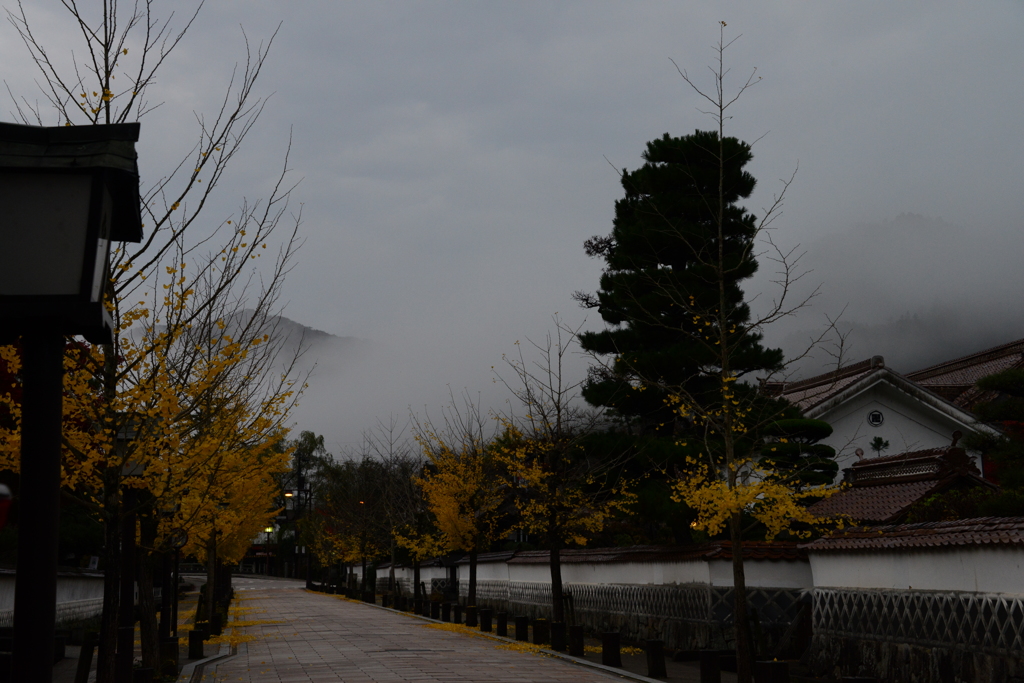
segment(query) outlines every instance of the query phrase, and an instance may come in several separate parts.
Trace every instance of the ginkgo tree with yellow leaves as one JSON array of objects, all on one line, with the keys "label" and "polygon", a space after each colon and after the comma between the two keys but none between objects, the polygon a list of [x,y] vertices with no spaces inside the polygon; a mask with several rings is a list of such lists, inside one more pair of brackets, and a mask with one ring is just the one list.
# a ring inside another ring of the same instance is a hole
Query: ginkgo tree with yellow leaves
[{"label": "ginkgo tree with yellow leaves", "polygon": [[492,448],[493,430],[487,425],[493,422],[482,414],[479,403],[465,396],[461,409],[451,395],[451,401],[443,412],[443,426],[439,428],[428,422],[415,422],[415,437],[426,459],[422,473],[414,480],[421,490],[426,511],[431,515],[433,531],[415,533],[411,530],[401,534],[401,544],[412,552],[417,559],[458,551],[467,552],[469,559],[469,581],[467,589],[467,605],[476,605],[477,571],[478,552],[489,550],[491,543],[499,538],[508,527],[503,525],[503,504],[507,495],[503,482],[499,450]]},{"label": "ginkgo tree with yellow leaves", "polygon": [[[715,125],[682,137],[665,136],[648,143],[642,168],[621,174],[625,197],[616,203],[613,233],[587,241],[588,254],[603,258],[606,265],[597,295],[577,294],[580,303],[599,310],[609,329],[584,336],[584,345],[600,363],[587,390],[587,399],[614,408],[640,426],[671,437],[686,456],[672,483],[674,500],[689,506],[695,515],[692,527],[715,535],[726,530],[733,546],[734,617],[739,682],[751,681],[752,656],[742,553],[743,531],[752,518],[761,524],[766,539],[815,523],[803,503],[828,494],[826,483],[805,485],[761,455],[767,442],[786,437],[767,434],[769,426],[786,416],[787,405],[760,391],[765,381],[785,368],[782,351],[762,346],[764,328],[806,306],[815,293],[792,300],[792,286],[800,277],[794,252],[778,248],[771,233],[792,175],[757,217],[739,203],[752,195],[757,181],[744,168],[752,158],[751,145],[726,135],[725,126],[736,100],[760,80],[755,71],[730,90],[723,56],[729,46],[722,21],[711,88],[702,90],[684,69],[679,73],[698,95]],[[762,294],[757,315],[753,314],[741,286],[758,270],[758,248],[777,269],[772,280],[778,290]],[[814,343],[823,341],[835,328],[831,322]]]},{"label": "ginkgo tree with yellow leaves", "polygon": [[[114,244],[106,300],[115,324],[114,344],[101,346],[69,345],[65,363],[63,495],[92,512],[105,526],[105,586],[97,681],[112,682],[118,605],[120,535],[140,531],[121,528],[127,512],[137,512],[146,535],[141,540],[140,585],[146,583],[154,554],[163,551],[168,537],[188,534],[187,550],[205,559],[216,542],[221,557],[233,558],[275,512],[273,474],[288,467],[287,416],[304,384],[274,327],[280,288],[294,254],[299,217],[288,212],[291,187],[282,171],[267,197],[258,201],[242,200],[235,214],[210,217],[214,192],[262,112],[263,100],[254,92],[270,43],[252,49],[246,42],[246,61],[232,76],[228,68],[224,101],[212,118],[197,117],[194,139],[184,140],[180,162],[143,185],[142,210],[145,238],[139,245]],[[50,15],[39,27],[24,4],[8,14],[40,72],[43,107],[34,104],[36,97],[17,97],[15,114],[27,125],[54,119],[68,126],[137,121],[150,111],[155,75],[185,38],[200,6],[175,29],[171,9],[160,19],[155,1],[123,5],[115,0],[94,4],[64,3],[70,26],[83,42],[79,50],[63,52],[44,45],[46,30],[58,20]],[[19,416],[17,402],[9,399],[0,437],[0,467],[17,470]],[[141,623],[144,665],[156,667],[155,613],[144,598]],[[17,347],[5,347],[0,353],[13,372],[20,363]],[[136,510],[125,510],[124,489],[138,489]],[[291,223],[283,240],[274,235],[285,223]]]},{"label": "ginkgo tree with yellow leaves", "polygon": [[503,430],[491,450],[501,467],[503,483],[514,503],[516,511],[515,527],[536,535],[549,550],[552,593],[552,621],[565,622],[560,550],[570,545],[583,546],[617,515],[628,512],[635,499],[630,481],[620,476],[621,458],[606,454],[599,460],[586,451],[587,438],[605,427],[601,411],[581,405],[580,389],[584,380],[570,380],[564,363],[577,342],[581,326],[574,328],[564,325],[556,314],[554,336],[549,332],[543,345],[527,340],[534,352],[529,360],[517,341],[517,355],[505,358],[507,373],[497,372],[498,379],[518,401],[517,411],[498,417]]}]

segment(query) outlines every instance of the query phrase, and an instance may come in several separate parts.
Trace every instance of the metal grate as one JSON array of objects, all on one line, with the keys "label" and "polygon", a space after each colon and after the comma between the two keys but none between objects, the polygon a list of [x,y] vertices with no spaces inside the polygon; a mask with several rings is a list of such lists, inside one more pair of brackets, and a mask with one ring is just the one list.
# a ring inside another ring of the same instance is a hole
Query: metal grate
[{"label": "metal grate", "polygon": [[[704,584],[661,585],[607,584],[586,584],[566,583],[563,590],[572,597],[574,611],[578,613],[588,612],[643,617],[676,619],[689,622],[732,624],[733,588],[712,588]],[[513,582],[498,580],[477,582],[477,602],[498,602],[506,604],[549,608],[552,600],[550,584],[537,582]],[[799,611],[799,591],[787,589],[758,588],[747,590],[750,608],[757,610],[761,624],[789,624]],[[463,581],[460,588],[464,596],[469,587]]]},{"label": "metal grate", "polygon": [[[86,620],[102,614],[103,597],[83,600],[62,602],[56,604],[56,625],[61,626]],[[0,611],[0,627],[13,627],[13,621],[14,609]]]},{"label": "metal grate", "polygon": [[813,599],[815,633],[872,640],[897,642],[1001,655],[1024,652],[1024,597],[998,594],[902,590],[844,590],[815,588]]}]

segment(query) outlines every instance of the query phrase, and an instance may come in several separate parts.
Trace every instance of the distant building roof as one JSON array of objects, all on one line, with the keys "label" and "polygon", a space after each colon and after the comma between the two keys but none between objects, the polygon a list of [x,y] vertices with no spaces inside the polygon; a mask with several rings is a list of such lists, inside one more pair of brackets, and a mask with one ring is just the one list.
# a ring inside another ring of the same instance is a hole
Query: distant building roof
[{"label": "distant building roof", "polygon": [[[564,549],[560,553],[560,562],[565,563],[686,561],[691,560],[731,560],[733,556],[731,541],[716,541],[692,546],[635,546],[604,548]],[[771,543],[745,541],[742,546],[744,560],[797,560],[806,558],[806,553],[798,548],[795,542],[776,541]],[[550,551],[518,551],[514,557],[508,560],[508,564],[548,564]]]},{"label": "distant building roof", "polygon": [[[500,551],[481,553],[477,555],[477,563],[498,562],[504,562],[515,556],[516,551],[512,550]],[[454,563],[457,565],[470,564],[470,555],[466,553]]]},{"label": "distant building roof", "polygon": [[771,382],[766,385],[767,392],[785,398],[791,403],[806,411],[826,401],[837,393],[884,366],[883,356],[875,356],[863,361],[839,368],[833,371],[802,380],[791,382]]},{"label": "distant building roof", "polygon": [[956,546],[1024,546],[1024,517],[995,518],[987,517],[952,521],[850,528],[834,532],[829,536],[800,546],[812,553],[834,551],[867,551],[896,548],[916,548],[920,549]]},{"label": "distant building roof", "polygon": [[947,448],[930,449],[859,461],[845,471],[845,481],[849,487],[811,506],[809,511],[820,517],[844,517],[861,522],[896,522],[903,518],[913,504],[928,496],[948,489],[956,485],[996,487],[980,476],[980,471],[964,450],[955,446],[955,439],[954,445]]},{"label": "distant building roof", "polygon": [[988,375],[1015,367],[1024,367],[1024,338],[909,373],[907,378],[961,407],[971,410],[979,402],[987,399],[986,393],[976,387],[977,381]]},{"label": "distant building roof", "polygon": [[[715,541],[687,546],[663,546],[643,545],[605,548],[584,548],[562,549],[560,553],[560,562],[564,564],[585,563],[629,563],[714,560],[731,560],[733,556],[731,541]],[[743,541],[743,556],[745,560],[806,560],[806,551],[798,547],[797,542],[781,541],[765,542]],[[490,563],[527,564],[547,564],[549,560],[549,550],[510,550],[484,553],[480,553],[477,558],[478,564]],[[463,565],[469,564],[469,554],[463,554],[457,557],[434,558],[421,561],[421,567]],[[378,564],[378,570],[390,568],[390,563]],[[395,563],[395,567],[410,566],[406,563]]]},{"label": "distant building roof", "polygon": [[765,388],[770,394],[784,398],[800,408],[806,417],[824,419],[831,410],[844,404],[880,384],[886,384],[918,402],[922,407],[944,416],[963,429],[971,430],[994,431],[989,427],[979,424],[974,416],[967,410],[951,402],[885,365],[883,357],[875,356],[869,359],[809,379],[793,382],[768,383]]}]

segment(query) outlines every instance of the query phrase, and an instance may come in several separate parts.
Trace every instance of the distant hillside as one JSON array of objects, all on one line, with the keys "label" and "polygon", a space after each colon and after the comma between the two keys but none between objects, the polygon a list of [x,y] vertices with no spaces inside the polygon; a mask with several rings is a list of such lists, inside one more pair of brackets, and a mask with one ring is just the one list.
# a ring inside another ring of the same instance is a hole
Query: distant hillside
[{"label": "distant hillside", "polygon": [[[975,230],[917,214],[901,214],[889,222],[856,225],[808,243],[801,266],[811,271],[800,284],[808,287],[821,285],[821,293],[799,317],[786,320],[766,331],[768,344],[781,346],[791,358],[800,353],[818,325],[825,325],[825,314],[834,317],[845,310],[838,324],[848,334],[844,362],[854,362],[882,354],[890,367],[907,372],[1024,337],[1024,310],[1018,304],[1020,291],[1024,290],[1024,271],[1018,263],[1024,243],[1019,230]],[[833,359],[822,353],[814,360],[803,363],[798,375],[805,376],[823,371]]]},{"label": "distant hillside", "polygon": [[[347,350],[355,351],[368,343],[356,337],[340,336],[309,327],[283,316],[274,316],[269,318],[263,332],[282,342],[281,357],[290,357],[301,347],[304,351],[304,361],[301,365],[309,365],[310,359],[317,363],[318,357],[326,353],[332,356]],[[240,322],[248,319],[253,311],[245,309],[234,317]],[[232,321],[228,320],[229,331],[233,326]]]}]

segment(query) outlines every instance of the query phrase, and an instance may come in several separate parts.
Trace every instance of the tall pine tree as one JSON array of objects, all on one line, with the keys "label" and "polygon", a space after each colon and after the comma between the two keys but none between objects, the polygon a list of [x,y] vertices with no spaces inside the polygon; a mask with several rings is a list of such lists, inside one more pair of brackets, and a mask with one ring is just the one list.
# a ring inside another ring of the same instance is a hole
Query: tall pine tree
[{"label": "tall pine tree", "polygon": [[603,257],[606,266],[597,295],[578,295],[582,304],[597,308],[610,329],[583,337],[582,346],[604,362],[592,373],[584,395],[592,403],[614,409],[634,431],[675,435],[675,446],[684,450],[685,469],[675,472],[672,498],[697,512],[693,527],[713,535],[727,530],[731,544],[734,594],[733,614],[739,683],[751,683],[754,656],[742,549],[744,527],[751,516],[764,526],[768,541],[797,524],[815,523],[801,502],[809,496],[828,494],[823,487],[798,488],[761,465],[758,448],[764,430],[783,416],[785,405],[759,392],[754,379],[783,369],[782,352],[762,346],[761,329],[805,307],[809,297],[794,303],[786,301],[796,274],[791,254],[776,249],[777,292],[754,319],[740,285],[756,272],[755,243],[760,235],[775,247],[764,231],[779,210],[788,182],[759,219],[739,204],[754,191],[755,179],[743,169],[752,157],[749,144],[725,135],[726,110],[758,80],[755,72],[729,96],[725,83],[725,22],[721,22],[713,89],[700,89],[683,69],[679,74],[710,107],[717,130],[673,138],[667,135],[648,144],[642,168],[621,175],[626,197],[617,202],[612,234],[587,242],[588,254]]},{"label": "tall pine tree", "polygon": [[719,390],[720,356],[704,338],[714,338],[716,322],[706,312],[717,310],[724,300],[726,313],[722,318],[739,344],[730,350],[731,372],[737,376],[778,369],[782,361],[782,351],[762,348],[760,334],[746,329],[751,315],[739,284],[757,271],[752,244],[758,230],[758,220],[738,203],[753,192],[756,180],[743,168],[753,158],[748,144],[729,136],[719,141],[719,132],[698,131],[683,137],[664,136],[648,143],[642,168],[621,173],[625,196],[616,202],[612,234],[587,240],[586,249],[589,256],[604,258],[606,265],[597,294],[576,294],[582,305],[597,308],[609,328],[580,335],[583,349],[608,360],[593,371],[582,395],[593,405],[606,407],[623,419],[633,433],[672,435],[681,431],[676,411],[666,403],[669,387],[687,386],[690,392],[698,395]]}]

